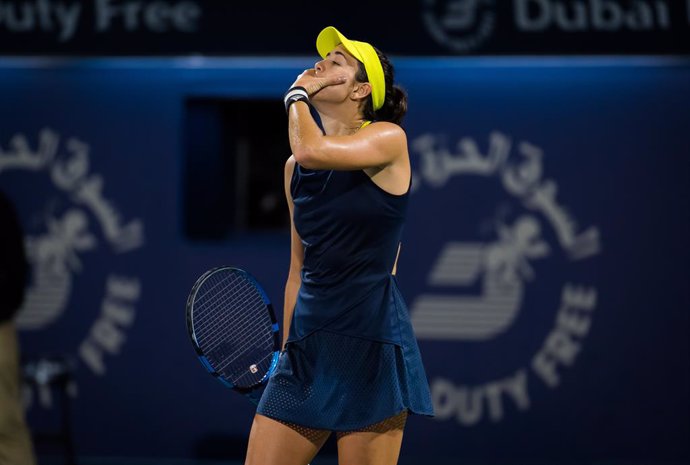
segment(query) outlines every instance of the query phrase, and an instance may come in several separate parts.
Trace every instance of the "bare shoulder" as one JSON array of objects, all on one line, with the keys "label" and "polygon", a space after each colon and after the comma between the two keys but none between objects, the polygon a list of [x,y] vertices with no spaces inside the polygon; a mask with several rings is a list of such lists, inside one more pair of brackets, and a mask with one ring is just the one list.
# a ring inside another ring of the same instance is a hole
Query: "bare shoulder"
[{"label": "bare shoulder", "polygon": [[367,126],[360,131],[363,136],[372,137],[377,146],[385,148],[388,151],[392,151],[398,153],[407,153],[407,137],[403,128],[397,124],[384,121],[380,122],[375,122]]},{"label": "bare shoulder", "polygon": [[371,134],[379,134],[387,137],[396,138],[406,138],[406,134],[402,127],[397,124],[391,122],[383,121],[377,121],[373,122],[361,130],[361,132],[367,132]]}]

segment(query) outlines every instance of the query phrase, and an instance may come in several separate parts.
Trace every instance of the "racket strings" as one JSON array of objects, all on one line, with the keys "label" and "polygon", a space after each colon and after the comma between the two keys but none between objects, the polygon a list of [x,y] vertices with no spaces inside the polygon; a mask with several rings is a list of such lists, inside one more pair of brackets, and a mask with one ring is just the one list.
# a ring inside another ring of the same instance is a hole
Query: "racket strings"
[{"label": "racket strings", "polygon": [[[195,318],[195,334],[197,327],[199,334],[197,338],[212,339],[220,333],[227,331],[230,324],[236,324],[233,320],[235,314],[241,312],[250,318],[256,314],[259,309],[263,310],[265,306],[263,299],[256,301],[257,293],[251,284],[244,282],[242,287],[229,295],[225,295],[228,288],[233,287],[232,283],[227,284],[224,288],[216,292],[216,298],[209,302],[204,302],[202,297],[197,305],[195,313],[202,313]],[[211,329],[205,332],[207,326],[225,320],[225,326],[219,326],[215,330]],[[219,318],[217,314],[228,312],[227,318],[223,319]],[[238,302],[237,295],[245,299]],[[269,316],[266,313],[266,318],[270,320]],[[253,298],[254,302],[249,301]]]},{"label": "racket strings", "polygon": [[194,333],[198,344],[215,370],[235,385],[241,387],[248,387],[259,383],[265,376],[271,365],[276,348],[276,339],[271,317],[266,308],[266,303],[261,292],[251,280],[241,274],[228,270],[210,275],[198,288],[193,304],[193,319]]},{"label": "racket strings", "polygon": [[[249,386],[257,383],[256,378],[259,377],[259,381],[263,379],[271,364],[273,359],[273,352],[264,356],[257,364],[256,362],[257,368],[261,367],[255,374],[250,371],[244,371],[238,374],[240,375],[235,378],[231,378],[231,382],[236,385],[244,387]],[[246,382],[245,378],[249,378]],[[258,376],[260,373],[260,377]]]},{"label": "racket strings", "polygon": [[[249,322],[263,323],[270,328],[270,319],[264,310],[265,306],[262,301],[252,301],[252,296],[246,296],[241,302],[236,299],[225,299],[214,305],[215,308],[207,311],[208,315],[205,320],[218,323],[215,325],[200,325],[198,338],[201,344],[206,344],[213,345],[213,341],[217,341],[221,335],[225,339],[233,339],[246,333]],[[266,322],[256,322],[256,316],[264,316]],[[217,316],[221,312],[226,313],[225,318]],[[245,290],[252,290],[248,288]]]},{"label": "racket strings", "polygon": [[[247,387],[256,384],[264,378],[270,367],[274,352],[272,344],[265,347],[251,348],[244,348],[240,353],[235,355],[232,359],[225,362],[220,365],[217,371],[221,373],[235,385],[242,387]],[[265,355],[257,361],[257,357],[259,353],[264,353]]]},{"label": "racket strings", "polygon": [[[274,348],[273,333],[264,328],[254,328],[250,325],[245,325],[247,329],[240,327],[236,328],[233,335],[224,336],[234,340],[230,343],[216,340],[208,342],[208,351],[210,360],[214,369],[233,381],[239,376],[249,373],[250,366],[254,365],[255,377],[262,377],[266,371],[261,362],[255,363],[258,353],[273,353]],[[266,332],[265,337],[261,339],[261,332]]]},{"label": "racket strings", "polygon": [[[269,329],[268,334],[272,335],[271,323],[269,315],[264,311],[266,306],[262,302],[250,302],[251,295],[242,301],[229,304],[226,306],[219,304],[218,309],[215,313],[231,311],[226,316],[225,320],[218,324],[216,328],[210,329],[208,333],[202,337],[206,340],[213,340],[220,336],[224,339],[235,339],[239,336],[241,337],[246,333],[246,329],[250,324],[254,324],[259,331]],[[266,319],[266,322],[259,321],[255,321],[257,317]],[[218,316],[216,315],[212,321],[219,320]],[[269,327],[262,327],[261,324],[265,324]],[[238,321],[237,314],[241,315]]]},{"label": "racket strings", "polygon": [[[225,362],[221,364],[218,368],[223,369],[240,358],[245,353],[253,348],[262,349],[271,348],[272,344],[273,332],[265,334],[266,337],[262,340],[258,339],[265,330],[265,328],[254,328],[247,332],[238,334],[232,344],[238,348],[230,353],[226,353],[224,356]],[[214,352],[212,348],[210,352]]]},{"label": "racket strings", "polygon": [[265,328],[259,328],[253,328],[250,333],[242,333],[242,339],[235,341],[234,345],[238,346],[237,350],[231,353],[226,355],[226,362],[220,366],[218,370],[223,369],[237,360],[243,355],[243,352],[247,352],[250,348],[255,347],[259,349],[272,348],[273,333],[272,332],[264,334],[265,338],[261,340],[258,339],[265,330]]},{"label": "racket strings", "polygon": [[[241,287],[236,287],[237,279],[229,280],[217,279],[217,283],[213,284],[207,289],[202,289],[205,291],[195,300],[199,302],[194,306],[202,309],[209,306],[221,310],[224,308],[220,306],[218,301],[224,301],[231,300],[237,295],[242,295],[249,296],[248,289],[253,287],[247,281],[240,281],[240,283],[245,285]],[[206,314],[199,317],[198,321],[195,319],[196,324],[202,325],[214,316],[212,311]],[[227,288],[235,288],[235,291],[227,296]],[[225,285],[219,292],[216,288],[220,285]],[[208,295],[209,302],[205,301]],[[196,295],[199,294],[200,288]]]}]

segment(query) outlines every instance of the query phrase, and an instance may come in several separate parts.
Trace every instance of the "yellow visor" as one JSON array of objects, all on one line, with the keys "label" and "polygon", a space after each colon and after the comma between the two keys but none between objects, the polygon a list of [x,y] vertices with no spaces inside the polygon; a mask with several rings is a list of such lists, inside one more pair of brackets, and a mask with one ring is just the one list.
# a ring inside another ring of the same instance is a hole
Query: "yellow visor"
[{"label": "yellow visor", "polygon": [[369,43],[351,40],[342,35],[335,27],[330,26],[323,29],[319,34],[316,41],[316,45],[319,55],[323,58],[338,45],[341,44],[351,55],[364,64],[372,90],[372,97],[373,107],[375,111],[382,107],[385,99],[385,81],[383,69],[378,56],[375,50]]}]

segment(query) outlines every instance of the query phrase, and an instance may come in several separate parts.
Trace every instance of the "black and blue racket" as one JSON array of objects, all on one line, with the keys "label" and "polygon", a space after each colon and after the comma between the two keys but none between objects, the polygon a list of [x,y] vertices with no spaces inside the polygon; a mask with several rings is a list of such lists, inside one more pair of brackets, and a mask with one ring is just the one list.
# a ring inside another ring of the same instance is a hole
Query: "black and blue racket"
[{"label": "black and blue racket", "polygon": [[231,267],[219,267],[207,271],[196,281],[189,295],[186,307],[186,319],[189,336],[202,364],[211,374],[228,387],[246,396],[257,405],[269,377],[276,369],[280,354],[279,326],[269,299],[255,278],[243,270]]}]

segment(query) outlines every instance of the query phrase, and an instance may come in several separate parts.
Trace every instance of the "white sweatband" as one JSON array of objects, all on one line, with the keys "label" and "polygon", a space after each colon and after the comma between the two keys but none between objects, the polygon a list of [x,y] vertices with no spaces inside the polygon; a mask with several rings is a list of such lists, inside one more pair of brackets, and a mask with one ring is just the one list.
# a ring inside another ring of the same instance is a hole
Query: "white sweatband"
[{"label": "white sweatband", "polygon": [[286,112],[287,112],[291,104],[297,101],[303,101],[310,105],[309,98],[305,88],[300,86],[297,86],[292,88],[287,91],[284,97],[284,103]]}]

